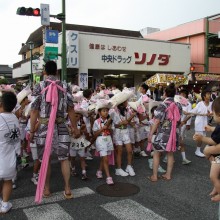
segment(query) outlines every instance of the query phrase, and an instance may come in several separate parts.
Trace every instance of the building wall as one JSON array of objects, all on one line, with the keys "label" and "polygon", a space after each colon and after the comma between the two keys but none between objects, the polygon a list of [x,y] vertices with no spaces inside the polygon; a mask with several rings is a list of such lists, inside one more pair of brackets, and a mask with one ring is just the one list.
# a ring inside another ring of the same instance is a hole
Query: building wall
[{"label": "building wall", "polygon": [[220,74],[220,58],[215,58],[211,57],[210,59],[209,57],[209,72],[212,73],[216,73]]},{"label": "building wall", "polygon": [[[106,35],[87,33],[78,33],[79,37],[78,59],[79,57],[79,73],[89,73],[89,70],[105,70],[128,71],[142,71],[146,73],[151,72],[185,73],[189,73],[190,59],[190,45],[186,44],[174,43],[162,41],[157,41],[135,38],[121,37]],[[13,77],[21,77],[24,75],[30,74],[30,62],[28,62],[13,70]],[[61,59],[59,56],[58,61],[58,68],[61,69]],[[61,40],[59,37],[59,53],[61,53]],[[67,55],[74,49],[70,46]],[[42,66],[42,57],[41,57],[39,66]],[[135,54],[139,54],[137,58]],[[138,81],[137,77],[135,80]]]},{"label": "building wall", "polygon": [[[205,44],[206,46],[206,41],[205,37],[206,31],[206,22],[207,22],[206,18],[203,18],[198,20],[183,24],[170,29],[165,30],[147,35],[143,36],[148,39],[166,40],[170,41],[183,43],[187,43],[191,44],[191,62],[195,67],[195,71],[198,72],[205,72],[205,67],[204,69],[206,51]],[[209,58],[209,72],[212,73],[220,73],[220,58]],[[209,20],[209,33],[213,33],[217,34],[220,30],[220,18],[213,20]]]},{"label": "building wall", "polygon": [[198,20],[197,20],[183,24],[180,25],[169,29],[153,33],[149,34],[144,36],[144,38],[148,39],[167,40],[172,40],[190,36],[199,34],[203,32],[205,32],[205,19],[200,19]]}]

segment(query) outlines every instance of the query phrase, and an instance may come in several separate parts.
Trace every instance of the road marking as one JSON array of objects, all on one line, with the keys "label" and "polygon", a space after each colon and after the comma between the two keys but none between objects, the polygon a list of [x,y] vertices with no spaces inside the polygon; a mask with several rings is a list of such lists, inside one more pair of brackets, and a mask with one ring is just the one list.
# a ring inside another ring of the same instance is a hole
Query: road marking
[{"label": "road marking", "polygon": [[[37,204],[35,202],[35,196],[31,196],[23,198],[15,199],[11,201],[13,205],[13,209],[24,208],[32,206],[37,206]],[[43,198],[41,205],[42,204],[52,203],[60,201],[65,200],[63,193],[63,191],[59,192],[53,193],[51,197],[47,198]],[[72,190],[74,198],[82,197],[85,196],[90,195],[95,193],[94,191],[87,187],[83,187],[83,188],[74,189]]]},{"label": "road marking", "polygon": [[55,204],[51,204],[42,206],[34,207],[26,209],[23,210],[29,220],[64,220],[62,219],[69,220],[73,220],[73,219],[61,206],[56,203]]},{"label": "road marking", "polygon": [[100,206],[103,208],[118,219],[123,220],[166,220],[166,219],[159,215],[155,213],[151,210],[132,200],[129,199],[123,200],[115,202],[104,204]]}]

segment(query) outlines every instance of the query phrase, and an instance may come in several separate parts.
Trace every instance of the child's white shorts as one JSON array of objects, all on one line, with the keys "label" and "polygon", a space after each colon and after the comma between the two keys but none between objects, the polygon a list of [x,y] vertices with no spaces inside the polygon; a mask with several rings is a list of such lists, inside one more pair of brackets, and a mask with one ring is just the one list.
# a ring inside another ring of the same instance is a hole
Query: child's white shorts
[{"label": "child's white shorts", "polygon": [[85,157],[85,149],[86,148],[77,150],[71,147],[70,146],[70,150],[69,153],[70,151],[70,156],[73,157],[77,157],[75,156],[79,155],[79,157]]},{"label": "child's white shorts", "polygon": [[115,145],[119,145],[122,146],[122,145],[131,143],[130,137],[129,136],[129,132],[127,128],[125,129],[120,129],[116,128],[114,131],[113,136],[113,141]]},{"label": "child's white shorts", "polygon": [[96,151],[99,152],[100,156],[104,156],[109,155],[108,152],[111,152],[113,149],[114,151],[114,149],[111,136],[109,135],[107,136],[98,136],[96,140]]}]

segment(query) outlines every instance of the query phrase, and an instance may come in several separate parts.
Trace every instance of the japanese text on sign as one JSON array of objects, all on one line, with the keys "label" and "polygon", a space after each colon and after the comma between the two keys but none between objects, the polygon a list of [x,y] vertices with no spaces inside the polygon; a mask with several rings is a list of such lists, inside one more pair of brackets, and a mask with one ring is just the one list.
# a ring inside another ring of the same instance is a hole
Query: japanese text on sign
[{"label": "japanese text on sign", "polygon": [[67,51],[67,67],[70,68],[79,68],[79,37],[78,32],[74,31],[67,31],[66,33]]},{"label": "japanese text on sign", "polygon": [[142,53],[141,58],[140,57],[138,52],[135,52],[135,60],[136,58],[135,64],[140,64],[153,65],[155,62],[156,59],[158,61],[158,65],[166,65],[170,62],[169,61],[170,56],[165,54],[161,54],[157,55],[158,54],[152,54],[147,60],[147,55],[146,53]]},{"label": "japanese text on sign", "polygon": [[114,45],[113,46],[107,45],[107,46],[103,44],[95,43],[97,44],[91,43],[89,45],[89,49],[100,50],[104,50],[115,51],[126,52],[126,47],[122,46],[118,46]]},{"label": "japanese text on sign", "polygon": [[103,62],[108,63],[127,63],[127,64],[131,62],[132,58],[132,56],[124,56],[124,57],[120,55],[102,55],[102,58],[101,58]]}]

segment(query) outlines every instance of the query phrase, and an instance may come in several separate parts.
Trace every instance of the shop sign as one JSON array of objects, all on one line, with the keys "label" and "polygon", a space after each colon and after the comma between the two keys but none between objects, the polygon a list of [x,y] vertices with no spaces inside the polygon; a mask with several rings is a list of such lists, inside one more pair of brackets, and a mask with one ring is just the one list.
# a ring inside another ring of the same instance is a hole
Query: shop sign
[{"label": "shop sign", "polygon": [[195,74],[195,76],[196,80],[201,81],[220,81],[220,75],[214,74],[216,75],[212,74]]},{"label": "shop sign", "polygon": [[113,51],[126,52],[126,48],[125,46],[111,45],[106,45],[97,43],[93,44],[95,43],[90,43],[89,45],[89,49],[96,50],[104,50]]},{"label": "shop sign", "polygon": [[155,74],[155,75],[151,77],[151,78],[146,81],[147,85],[152,86],[159,84],[163,84],[172,83],[172,82],[176,84],[187,85],[188,83],[188,78],[183,75],[166,74]]},{"label": "shop sign", "polygon": [[80,73],[79,76],[79,87],[82,89],[87,89],[88,87],[88,73]]},{"label": "shop sign", "polygon": [[133,53],[135,54],[135,59],[137,59],[138,59],[138,61],[136,60],[135,63],[136,64],[140,64],[153,65],[155,62],[156,60],[158,63],[158,65],[167,65],[169,62],[170,55],[164,54],[154,54],[150,55],[148,59],[147,58],[147,53],[142,53],[142,54],[140,57],[138,52]]},{"label": "shop sign", "polygon": [[[163,66],[168,65],[170,57],[170,55],[164,54],[155,54],[157,53],[152,54],[142,53],[142,54],[138,52],[134,52],[134,64],[139,65],[152,65],[156,63],[161,66]],[[101,56],[101,60],[105,63],[131,63],[132,59],[133,56],[131,55],[126,56],[118,55],[105,54]],[[105,50],[117,52],[126,52],[126,50],[127,48],[123,46],[119,46],[113,45],[113,46],[96,43],[90,43],[89,45],[89,49],[94,50]]]},{"label": "shop sign", "polygon": [[79,35],[77,31],[66,31],[66,35],[67,57],[67,68],[79,68]]},{"label": "shop sign", "polygon": [[128,56],[114,55],[102,55],[102,58],[101,58],[104,63],[125,63],[123,64],[127,63],[127,64],[131,62],[132,58],[132,56]]}]

